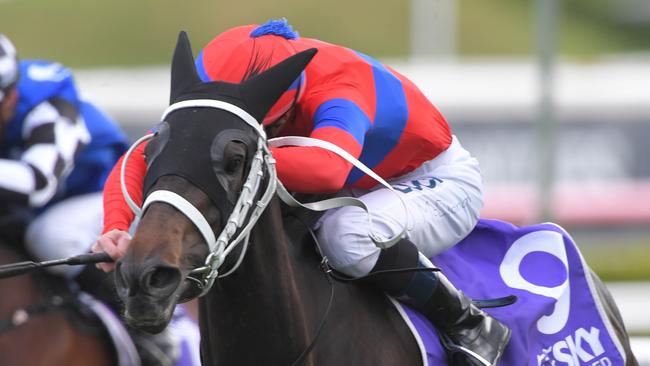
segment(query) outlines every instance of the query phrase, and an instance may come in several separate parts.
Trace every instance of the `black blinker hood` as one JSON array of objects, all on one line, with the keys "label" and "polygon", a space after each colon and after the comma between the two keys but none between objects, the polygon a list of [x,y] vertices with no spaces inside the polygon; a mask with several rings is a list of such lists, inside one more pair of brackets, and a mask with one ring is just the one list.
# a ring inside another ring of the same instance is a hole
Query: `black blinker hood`
[{"label": "black blinker hood", "polygon": [[[209,107],[190,107],[172,111],[161,125],[156,137],[149,142],[146,151],[148,167],[143,189],[146,197],[160,177],[170,175],[183,177],[206,193],[223,214],[232,212],[234,192],[224,185],[223,161],[219,157],[228,141],[236,140],[244,143],[248,150],[248,166],[257,146],[258,133],[237,116],[227,111]],[[202,82],[197,73],[190,44],[186,32],[180,32],[172,60],[171,79],[170,104],[188,100],[207,99],[218,100],[232,104],[246,111],[260,122],[275,103],[304,69],[316,53],[317,49],[309,49],[290,57],[269,69],[239,84],[220,82]],[[239,132],[229,132],[227,138],[219,138],[220,134],[234,130]]]},{"label": "black blinker hood", "polygon": [[[170,118],[159,126],[156,137],[149,143],[145,151],[148,168],[144,183],[144,190],[145,196],[149,194],[153,186],[160,177],[171,175],[182,177],[203,191],[218,208],[222,212],[230,212],[236,200],[235,193],[224,179],[225,174],[223,170],[223,150],[229,141],[238,141],[246,145],[248,158],[247,169],[250,164],[250,158],[254,155],[257,145],[256,134],[253,128],[243,123],[239,119],[228,112],[206,108],[198,109],[187,108],[174,112]],[[218,116],[219,123],[213,123]]]}]

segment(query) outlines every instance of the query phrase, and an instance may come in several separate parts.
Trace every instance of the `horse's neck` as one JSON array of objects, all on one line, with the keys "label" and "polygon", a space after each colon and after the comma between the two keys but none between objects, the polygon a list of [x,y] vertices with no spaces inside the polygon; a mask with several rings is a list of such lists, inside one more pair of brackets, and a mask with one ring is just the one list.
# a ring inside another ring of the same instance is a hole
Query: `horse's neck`
[{"label": "horse's neck", "polygon": [[[211,329],[218,329],[219,333],[208,336],[209,347],[220,355],[218,360],[224,364],[247,364],[246,359],[260,356],[271,364],[290,364],[306,346],[313,334],[320,319],[313,319],[314,307],[322,316],[329,292],[325,274],[319,271],[315,261],[305,261],[305,249],[296,244],[290,245],[284,231],[279,204],[275,198],[256,225],[247,255],[241,267],[231,276],[219,281],[201,305],[201,320],[209,319]],[[256,348],[255,353],[267,353],[254,355],[246,351],[246,347]],[[241,349],[237,349],[243,339],[247,340]]]},{"label": "horse's neck", "polygon": [[[258,223],[249,251],[241,267],[233,275],[216,284],[210,293],[201,303],[202,354],[207,364],[270,365],[291,365],[315,338],[320,322],[324,319],[330,294],[330,287],[327,277],[319,267],[314,248],[305,243],[289,241],[284,230],[278,200],[274,199]],[[421,365],[417,345],[399,315],[388,303],[382,294],[367,287],[336,285],[336,294],[326,326],[314,349],[302,364],[313,365],[329,365],[352,364],[360,366],[405,365]],[[293,220],[285,230],[294,234],[305,232],[305,227]]]}]

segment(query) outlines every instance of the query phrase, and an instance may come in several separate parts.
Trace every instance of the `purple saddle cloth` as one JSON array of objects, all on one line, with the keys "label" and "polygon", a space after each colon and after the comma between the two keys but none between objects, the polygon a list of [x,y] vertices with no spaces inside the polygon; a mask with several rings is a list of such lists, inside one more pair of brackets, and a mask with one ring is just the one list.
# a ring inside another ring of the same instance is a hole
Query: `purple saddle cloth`
[{"label": "purple saddle cloth", "polygon": [[[587,274],[589,270],[573,240],[561,227],[553,224],[540,224],[521,228],[502,221],[481,219],[470,235],[454,247],[431,259],[456,287],[473,299],[484,299],[515,295],[519,298],[516,303],[505,307],[484,310],[508,326],[512,331],[512,337],[500,362],[500,366],[572,366],[587,365],[600,366],[625,365],[625,356],[622,347],[606,314],[593,282]],[[430,322],[418,312],[393,300],[412,330],[421,348],[424,365],[447,365],[446,355]]]}]

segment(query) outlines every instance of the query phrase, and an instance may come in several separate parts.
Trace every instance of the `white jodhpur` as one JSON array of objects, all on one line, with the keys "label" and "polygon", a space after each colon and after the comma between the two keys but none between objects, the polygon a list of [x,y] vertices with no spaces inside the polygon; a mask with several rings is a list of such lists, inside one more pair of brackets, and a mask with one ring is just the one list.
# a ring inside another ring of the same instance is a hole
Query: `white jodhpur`
[{"label": "white jodhpur", "polygon": [[[100,235],[103,219],[102,192],[97,192],[69,198],[61,201],[50,207],[29,224],[25,238],[27,249],[40,261],[59,259],[89,252],[92,245]],[[84,266],[55,266],[46,268],[52,273],[69,278],[73,278],[83,270]]]},{"label": "white jodhpur", "polygon": [[[469,154],[454,136],[450,147],[434,159],[424,163],[417,169],[403,176],[388,181],[391,185],[404,200],[408,209],[405,211],[402,202],[395,193],[380,185],[370,190],[346,189],[338,195],[357,197],[367,205],[372,216],[373,232],[385,238],[399,234],[406,226],[406,237],[416,245],[421,253],[428,257],[438,254],[451,247],[467,236],[477,223],[480,211],[483,205],[482,182],[478,161]],[[368,274],[375,264],[381,251],[368,237],[369,229],[367,216],[364,211],[356,207],[343,207],[328,211],[317,224],[319,241],[323,251],[333,268],[347,275],[356,277]]]}]

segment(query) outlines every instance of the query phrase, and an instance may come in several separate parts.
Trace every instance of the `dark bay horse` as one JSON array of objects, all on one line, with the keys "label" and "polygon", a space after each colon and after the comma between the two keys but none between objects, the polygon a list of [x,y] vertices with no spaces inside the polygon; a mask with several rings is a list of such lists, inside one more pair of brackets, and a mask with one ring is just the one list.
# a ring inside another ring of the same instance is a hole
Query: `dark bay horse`
[{"label": "dark bay horse", "polygon": [[[327,277],[319,267],[319,261],[311,243],[301,243],[297,238],[307,233],[302,223],[292,219],[284,228],[279,200],[273,199],[256,225],[251,238],[251,248],[241,266],[234,274],[217,282],[207,295],[199,299],[199,316],[202,341],[201,352],[205,365],[291,365],[310,344],[325,313],[330,291]],[[165,324],[165,310],[174,305],[184,288],[179,281],[189,270],[202,264],[200,252],[205,250],[200,235],[189,220],[166,204],[151,205],[143,217],[131,247],[118,270],[124,281],[118,283],[130,292],[124,300],[132,324],[148,329],[154,324]],[[336,284],[336,295],[323,334],[304,364],[323,365],[421,365],[421,360],[416,343],[399,315],[383,295],[360,286],[345,286]],[[156,189],[168,189],[185,194],[200,208],[210,200],[200,191],[180,178],[162,177],[156,185]]]},{"label": "dark bay horse", "polygon": [[[78,309],[72,308],[78,304],[71,302],[71,294],[62,286],[60,279],[43,273],[33,273],[0,280],[0,365],[21,366],[43,365],[54,366],[115,365],[114,351],[110,340],[99,322],[81,314]],[[0,243],[0,265],[22,261],[26,259],[9,247]]]},{"label": "dark bay horse", "polygon": [[[160,331],[169,323],[174,306],[180,301],[203,292],[200,302],[201,354],[205,365],[421,365],[423,361],[414,337],[396,310],[383,295],[361,285],[332,283],[321,269],[318,256],[303,223],[295,217],[305,214],[299,211],[284,216],[277,196],[266,201],[267,185],[273,182],[272,163],[264,170],[256,160],[264,150],[263,133],[246,120],[260,120],[279,96],[299,74],[313,56],[313,52],[305,51],[240,84],[202,83],[197,76],[189,43],[185,34],[181,32],[172,63],[171,107],[166,111],[163,124],[145,150],[149,168],[145,180],[145,200],[139,225],[125,257],[116,266],[117,291],[125,305],[125,317],[134,327],[153,332]],[[602,283],[598,282],[609,315],[629,356],[626,365],[635,366],[620,317]],[[231,275],[215,281],[216,272],[210,270],[217,269],[221,273],[236,269]],[[331,299],[331,285],[335,293],[324,327],[320,328]],[[251,175],[258,174],[264,178],[251,184]],[[160,199],[150,199],[161,191]],[[250,241],[238,239],[250,235]],[[306,217],[307,225],[314,220]],[[241,208],[252,205],[251,210]]]}]

